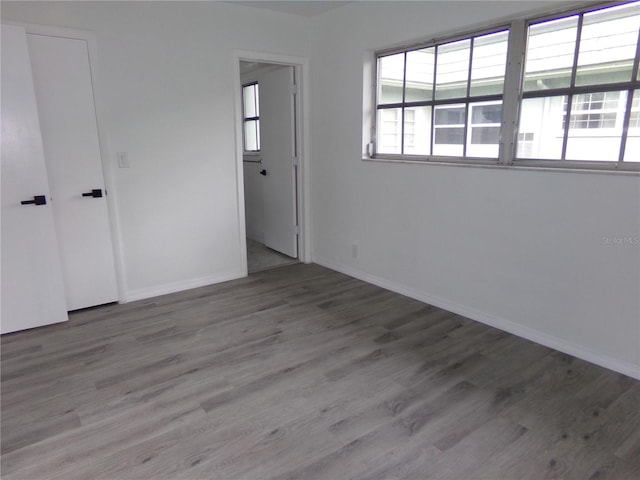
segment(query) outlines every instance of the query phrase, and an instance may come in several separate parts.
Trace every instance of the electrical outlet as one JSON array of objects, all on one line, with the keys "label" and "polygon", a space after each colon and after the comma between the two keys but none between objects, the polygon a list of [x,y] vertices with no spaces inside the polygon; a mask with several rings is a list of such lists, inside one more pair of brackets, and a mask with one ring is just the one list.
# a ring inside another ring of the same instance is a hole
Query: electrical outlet
[{"label": "electrical outlet", "polygon": [[353,242],[351,248],[351,253],[353,258],[357,258],[358,256],[358,244],[355,242]]}]

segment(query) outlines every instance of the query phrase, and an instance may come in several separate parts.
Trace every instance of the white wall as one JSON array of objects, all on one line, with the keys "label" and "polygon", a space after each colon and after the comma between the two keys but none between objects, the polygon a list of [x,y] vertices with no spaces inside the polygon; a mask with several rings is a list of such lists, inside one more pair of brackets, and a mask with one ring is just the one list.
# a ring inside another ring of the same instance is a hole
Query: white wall
[{"label": "white wall", "polygon": [[[312,62],[312,204],[314,261],[507,330],[630,375],[640,376],[640,256],[637,242],[640,235],[640,182],[637,176],[618,176],[601,173],[574,173],[450,166],[399,164],[362,161],[363,62],[378,49],[450,32],[462,31],[471,23],[480,24],[532,8],[542,8],[541,2],[378,2],[355,2],[318,18],[314,26]],[[352,243],[358,244],[358,258],[352,257]]]},{"label": "white wall", "polygon": [[[240,226],[238,222],[237,173],[235,127],[234,50],[243,50],[301,56],[309,56],[308,19],[216,2],[2,2],[2,19],[82,29],[96,32],[98,45],[99,78],[105,106],[109,148],[113,158],[106,159],[114,169],[125,278],[125,298],[134,299],[242,276]],[[129,153],[131,169],[115,169],[115,151]]]}]

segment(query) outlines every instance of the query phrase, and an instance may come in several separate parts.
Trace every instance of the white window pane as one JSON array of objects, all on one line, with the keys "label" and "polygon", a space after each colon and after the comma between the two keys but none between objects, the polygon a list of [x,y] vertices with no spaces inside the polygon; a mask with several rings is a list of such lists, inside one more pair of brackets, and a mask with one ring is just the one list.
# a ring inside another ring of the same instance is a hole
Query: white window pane
[{"label": "white window pane", "polygon": [[480,103],[470,104],[470,121],[467,138],[467,156],[473,157],[492,158],[498,158],[502,109],[502,102],[484,102]]},{"label": "white window pane", "polygon": [[567,87],[570,85],[571,71],[573,66],[577,33],[578,16],[564,18],[532,25],[529,28],[526,55],[524,81],[524,90],[528,91]]},{"label": "white window pane", "polygon": [[454,104],[456,105],[439,106],[435,107],[435,125],[460,125],[464,126],[466,117],[466,106],[463,104]]},{"label": "white window pane", "polygon": [[585,14],[582,28],[576,76],[576,85],[593,85],[617,82],[630,81],[638,36],[638,28],[640,24],[640,2],[601,10]]},{"label": "white window pane", "polygon": [[636,90],[633,97],[632,102],[629,125],[629,129],[634,131],[636,134],[635,130],[638,129],[638,133],[640,133],[640,90]]},{"label": "white window pane", "polygon": [[405,109],[404,144],[404,153],[412,155],[430,155],[431,129],[431,106],[423,106],[421,107],[414,107]]},{"label": "white window pane", "polygon": [[529,158],[557,160],[561,158],[564,131],[563,122],[566,100],[567,96],[556,96],[554,97],[546,97],[526,99],[522,100],[519,127],[519,131],[527,133],[518,141],[517,158]]},{"label": "white window pane", "polygon": [[437,106],[434,110],[434,126],[433,133],[434,137],[433,154],[444,156],[455,156],[462,157],[464,150],[464,126],[466,122],[466,105],[462,104],[454,104],[445,106]]},{"label": "white window pane", "polygon": [[420,101],[432,100],[434,74],[435,54],[435,48],[431,47],[425,49],[407,52],[405,99],[406,102]]},{"label": "white window pane", "polygon": [[626,107],[626,93],[622,97],[619,91],[611,92],[596,92],[574,95],[572,105],[571,116],[569,126],[570,129],[590,129],[615,128],[617,121],[622,121],[624,111]]},{"label": "white window pane", "polygon": [[624,156],[624,162],[640,162],[640,90],[635,90],[632,102],[632,106]]},{"label": "white window pane", "polygon": [[434,138],[433,155],[450,156],[462,157],[464,145],[464,127],[434,127]]},{"label": "white window pane", "polygon": [[255,101],[254,99],[255,107],[255,116],[259,116],[260,115],[259,110],[259,86],[260,85],[256,84],[252,87],[254,87],[254,95]]},{"label": "white window pane", "polygon": [[471,104],[471,112],[472,116],[471,121],[472,125],[481,124],[497,124],[498,126],[501,124],[502,108],[502,103],[500,102],[491,103],[475,104]]},{"label": "white window pane", "polygon": [[248,118],[257,116],[256,109],[256,100],[254,92],[254,85],[251,85],[243,87],[244,113],[244,117]]},{"label": "white window pane", "polygon": [[640,162],[640,137],[639,133],[634,135],[629,135],[627,138],[624,160],[626,162]]},{"label": "white window pane", "polygon": [[392,55],[379,58],[379,104],[399,103],[402,102],[403,96],[404,61],[405,55],[403,52],[398,54]]},{"label": "white window pane", "polygon": [[383,154],[401,154],[401,123],[402,111],[398,108],[392,109],[384,109],[378,110],[377,129],[377,152]]},{"label": "white window pane", "polygon": [[246,121],[244,125],[244,133],[245,147],[245,151],[255,151],[259,150],[258,141],[258,132],[257,121]]},{"label": "white window pane", "polygon": [[474,38],[474,43],[471,74],[471,84],[470,91],[471,95],[486,95],[502,93],[506,66],[506,62],[508,39],[508,31],[504,31]]},{"label": "white window pane", "polygon": [[624,113],[626,105],[627,91],[620,92],[597,92],[586,94],[574,95],[569,126],[566,155],[566,160],[609,161],[617,161],[619,157]]},{"label": "white window pane", "polygon": [[471,39],[467,39],[438,46],[436,74],[436,99],[446,99],[466,96],[469,72],[470,50]]}]

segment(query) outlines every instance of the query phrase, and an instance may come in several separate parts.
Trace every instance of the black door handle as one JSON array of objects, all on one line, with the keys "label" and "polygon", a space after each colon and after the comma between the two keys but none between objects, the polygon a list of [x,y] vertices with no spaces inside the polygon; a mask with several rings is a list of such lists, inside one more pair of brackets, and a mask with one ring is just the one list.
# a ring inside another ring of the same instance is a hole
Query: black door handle
[{"label": "black door handle", "polygon": [[91,192],[83,193],[82,196],[85,197],[99,198],[103,197],[102,190],[100,189],[93,189]]},{"label": "black door handle", "polygon": [[267,174],[267,171],[264,169],[260,171],[260,174],[264,176],[268,175]]},{"label": "black door handle", "polygon": [[46,196],[42,195],[38,195],[33,197],[33,200],[29,200],[21,201],[21,205],[37,205],[35,206],[42,205],[46,205]]}]

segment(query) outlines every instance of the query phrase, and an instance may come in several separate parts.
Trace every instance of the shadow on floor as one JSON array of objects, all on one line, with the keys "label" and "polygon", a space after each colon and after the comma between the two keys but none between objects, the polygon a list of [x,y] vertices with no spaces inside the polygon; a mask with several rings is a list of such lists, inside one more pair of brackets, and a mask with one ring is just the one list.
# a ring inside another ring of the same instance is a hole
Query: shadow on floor
[{"label": "shadow on floor", "polygon": [[248,272],[251,273],[271,268],[297,263],[298,259],[277,252],[254,240],[247,238],[247,250]]}]

